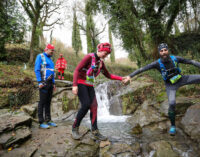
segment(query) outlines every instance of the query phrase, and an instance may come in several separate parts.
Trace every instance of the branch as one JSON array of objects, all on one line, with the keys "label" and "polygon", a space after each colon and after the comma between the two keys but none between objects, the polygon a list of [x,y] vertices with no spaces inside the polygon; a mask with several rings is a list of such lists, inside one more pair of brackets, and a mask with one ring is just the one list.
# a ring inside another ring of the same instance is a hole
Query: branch
[{"label": "branch", "polygon": [[98,32],[95,36],[96,37],[100,34],[104,32],[106,27],[107,23],[103,26],[105,27],[101,30],[103,31]]},{"label": "branch", "polygon": [[78,24],[78,25],[82,31],[83,30],[85,32],[86,32],[86,28],[82,25]]},{"label": "branch", "polygon": [[35,15],[37,14],[35,9],[33,5],[30,0],[28,0],[28,4],[29,4],[32,10]]},{"label": "branch", "polygon": [[27,5],[28,5],[26,1],[24,0],[23,1],[23,2],[20,0],[19,1],[23,7],[27,14],[33,23],[34,17],[34,16],[32,12],[31,13],[31,9],[30,11],[28,7]]},{"label": "branch", "polygon": [[[166,31],[165,31],[164,35],[167,36],[168,36],[169,32],[170,32],[174,21],[178,14],[180,10],[179,9],[181,4],[185,2],[187,0],[180,0],[180,2],[178,1],[174,1],[175,4],[176,2],[175,6],[173,6],[173,10],[171,11],[171,15],[167,23]],[[174,5],[173,3],[170,5]]]},{"label": "branch", "polygon": [[157,15],[158,14],[160,14],[163,8],[168,4],[168,0],[163,0],[158,9]]},{"label": "branch", "polygon": [[48,26],[46,27],[53,26],[55,24],[60,24],[57,22],[61,20],[59,19],[57,19],[57,20],[51,23],[52,24],[46,24],[46,22],[44,26]]}]

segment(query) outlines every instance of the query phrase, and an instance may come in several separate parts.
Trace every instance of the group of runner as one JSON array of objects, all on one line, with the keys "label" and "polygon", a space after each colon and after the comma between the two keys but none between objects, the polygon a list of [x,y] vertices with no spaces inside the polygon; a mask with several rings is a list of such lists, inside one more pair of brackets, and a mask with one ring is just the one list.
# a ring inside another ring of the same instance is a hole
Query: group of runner
[{"label": "group of runner", "polygon": [[[126,85],[131,79],[133,77],[145,71],[152,69],[156,69],[160,72],[165,83],[166,90],[168,98],[169,105],[168,114],[171,125],[169,129],[169,135],[175,135],[176,133],[175,115],[176,115],[175,109],[176,101],[176,92],[179,87],[189,84],[193,84],[200,83],[200,75],[183,75],[179,67],[179,63],[187,64],[191,64],[195,66],[200,68],[200,63],[196,61],[182,58],[182,57],[170,55],[169,52],[168,45],[165,43],[161,43],[158,47],[158,51],[160,58],[157,60],[135,71],[129,75],[124,77],[115,75],[108,72],[108,71],[103,60],[112,52],[111,44],[107,43],[102,43],[97,46],[97,52],[88,54],[81,60],[74,71],[72,92],[79,97],[81,104],[72,127],[72,137],[76,140],[81,138],[79,131],[79,127],[83,118],[84,118],[89,109],[90,111],[91,127],[91,131],[93,135],[96,139],[103,140],[108,139],[100,133],[98,128],[97,121],[97,110],[98,104],[96,98],[94,87],[95,79],[99,74],[100,72],[109,79],[122,81]],[[51,121],[50,110],[50,106],[53,88],[55,88],[54,73],[54,66],[51,57],[54,51],[54,47],[49,44],[46,48],[44,53],[38,55],[36,59],[35,68],[36,77],[39,84],[40,96],[40,100],[38,106],[38,114],[40,126],[42,128],[49,128],[49,126],[57,126],[57,124]],[[43,107],[45,110],[45,118],[43,118]],[[46,59],[45,64],[42,58]]]}]

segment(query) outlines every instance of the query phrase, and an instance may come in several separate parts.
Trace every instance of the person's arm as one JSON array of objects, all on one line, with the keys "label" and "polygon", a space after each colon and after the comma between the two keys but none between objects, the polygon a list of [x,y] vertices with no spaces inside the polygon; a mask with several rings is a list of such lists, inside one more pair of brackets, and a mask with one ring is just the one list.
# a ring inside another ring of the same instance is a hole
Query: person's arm
[{"label": "person's arm", "polygon": [[37,81],[38,81],[39,88],[42,88],[44,86],[42,82],[41,73],[41,66],[42,60],[41,55],[38,55],[35,61],[35,68],[34,69]]},{"label": "person's arm", "polygon": [[148,70],[152,69],[157,68],[159,63],[157,62],[159,61],[155,61],[151,63],[135,71],[129,75],[131,78],[135,76],[136,76],[136,75]]},{"label": "person's arm", "polygon": [[106,68],[104,62],[102,62],[103,66],[102,64],[102,69],[101,70],[104,76],[105,76],[110,79],[114,80],[118,80],[122,81],[122,77],[121,76],[113,75],[115,74],[110,74]]},{"label": "person's arm", "polygon": [[178,63],[189,64],[193,65],[199,68],[200,68],[200,62],[198,62],[194,60],[185,59],[185,58],[178,56],[176,56]]},{"label": "person's arm", "polygon": [[41,73],[41,66],[42,60],[41,55],[38,55],[35,61],[35,68],[34,69],[37,81],[38,81],[38,85],[39,84],[42,82]]}]

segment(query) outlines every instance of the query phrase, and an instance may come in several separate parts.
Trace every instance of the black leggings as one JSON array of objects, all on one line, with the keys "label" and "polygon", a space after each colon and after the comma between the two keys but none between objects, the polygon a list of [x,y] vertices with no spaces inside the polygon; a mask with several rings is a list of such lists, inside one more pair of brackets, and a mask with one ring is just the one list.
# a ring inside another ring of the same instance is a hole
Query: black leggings
[{"label": "black leggings", "polygon": [[97,102],[94,87],[88,86],[82,84],[78,84],[78,96],[81,103],[81,107],[78,112],[77,116],[73,125],[73,128],[78,127],[79,127],[82,120],[87,113],[89,109],[90,111],[90,117],[92,128],[92,130],[96,130],[98,129],[97,124]]}]

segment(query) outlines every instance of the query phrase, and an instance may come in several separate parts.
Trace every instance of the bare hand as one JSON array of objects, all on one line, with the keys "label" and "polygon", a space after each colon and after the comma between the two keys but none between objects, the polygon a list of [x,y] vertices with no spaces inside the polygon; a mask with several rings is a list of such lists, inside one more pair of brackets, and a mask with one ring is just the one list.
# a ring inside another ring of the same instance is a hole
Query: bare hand
[{"label": "bare hand", "polygon": [[57,90],[56,89],[56,85],[54,83],[53,87],[53,91]]},{"label": "bare hand", "polygon": [[72,91],[73,94],[76,95],[78,94],[78,87],[77,86],[73,86]]},{"label": "bare hand", "polygon": [[44,87],[43,83],[42,85],[41,83],[39,86],[40,89]]},{"label": "bare hand", "polygon": [[127,77],[123,77],[122,80],[123,83],[126,84],[130,83],[131,79],[130,76],[125,76]]}]

